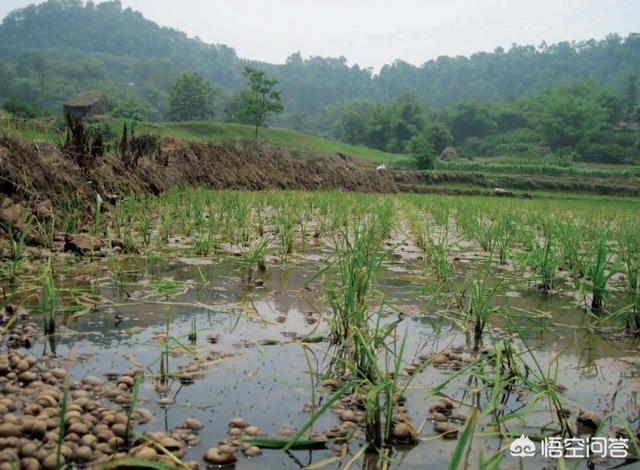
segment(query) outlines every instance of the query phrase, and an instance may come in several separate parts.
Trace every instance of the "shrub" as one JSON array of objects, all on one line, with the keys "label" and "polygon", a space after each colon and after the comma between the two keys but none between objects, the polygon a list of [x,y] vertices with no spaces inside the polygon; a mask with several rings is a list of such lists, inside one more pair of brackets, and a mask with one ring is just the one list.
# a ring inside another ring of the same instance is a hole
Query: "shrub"
[{"label": "shrub", "polygon": [[44,108],[34,103],[24,101],[14,97],[6,100],[2,106],[4,110],[18,117],[25,118],[33,118],[49,114]]},{"label": "shrub", "polygon": [[417,167],[424,170],[431,169],[435,167],[437,156],[436,152],[431,145],[425,138],[419,136],[415,136],[409,141],[408,148],[408,152],[412,155],[416,162]]},{"label": "shrub", "polygon": [[445,125],[441,124],[436,124],[429,126],[426,130],[426,137],[428,141],[436,152],[440,154],[444,149],[453,145],[453,137],[450,131]]}]

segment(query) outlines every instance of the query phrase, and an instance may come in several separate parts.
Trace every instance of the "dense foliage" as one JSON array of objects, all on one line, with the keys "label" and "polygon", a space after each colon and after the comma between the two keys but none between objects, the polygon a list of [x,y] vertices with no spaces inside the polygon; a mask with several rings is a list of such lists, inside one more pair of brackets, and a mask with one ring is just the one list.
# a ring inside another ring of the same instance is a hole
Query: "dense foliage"
[{"label": "dense foliage", "polygon": [[315,124],[322,131],[348,143],[368,146],[392,152],[414,153],[415,142],[411,139],[418,137],[423,140],[439,155],[448,147],[455,146],[464,156],[520,156],[536,160],[550,154],[558,161],[578,160],[615,163],[628,163],[640,159],[640,133],[637,110],[637,98],[634,94],[635,76],[629,76],[626,95],[591,81],[576,82],[556,86],[515,100],[486,102],[470,100],[454,102],[440,108],[433,108],[423,105],[412,96],[403,96],[390,102],[378,102],[358,98],[328,106]]},{"label": "dense foliage", "polygon": [[383,67],[378,75],[357,65],[349,66],[345,58],[302,57],[299,53],[292,54],[283,65],[259,64],[238,58],[234,50],[228,46],[207,44],[173,29],[160,27],[129,8],[123,9],[119,1],[96,3],[77,0],[51,0],[15,11],[7,16],[0,27],[0,95],[6,96],[7,90],[28,101],[39,97],[41,74],[45,75],[45,103],[54,104],[75,91],[100,86],[119,96],[126,95],[129,88],[138,91],[161,112],[166,100],[167,92],[179,76],[193,70],[222,88],[239,89],[244,83],[242,73],[246,65],[257,66],[278,79],[287,108],[293,112],[313,112],[328,104],[359,96],[380,100],[392,99],[404,93],[410,93],[427,105],[442,105],[454,100],[475,98],[485,100],[511,99],[564,81],[589,78],[622,90],[629,72],[640,74],[640,37],[611,35],[603,40],[535,46],[513,46],[510,50],[497,49],[492,53],[481,52],[468,57],[440,57],[418,66],[399,61]]},{"label": "dense foliage", "polygon": [[169,104],[167,116],[170,120],[175,121],[206,120],[214,116],[214,96],[212,88],[209,82],[203,79],[198,73],[192,72],[185,74],[178,79],[171,89],[169,96]]},{"label": "dense foliage", "polygon": [[[631,34],[625,38],[612,34],[601,40],[533,46],[519,46],[474,54],[470,57],[440,57],[418,66],[399,61],[383,67],[378,74],[357,65],[349,65],[345,58],[302,57],[298,52],[291,55],[284,64],[264,64],[241,59],[230,46],[209,44],[173,29],[161,27],[116,1],[48,0],[10,13],[0,26],[0,100],[11,113],[28,117],[59,111],[61,102],[80,91],[99,90],[106,91],[113,116],[152,120],[214,117],[247,123],[252,119],[242,113],[248,98],[243,72],[246,66],[257,68],[277,80],[285,111],[276,124],[394,152],[405,152],[412,138],[419,136],[437,153],[452,145],[463,155],[520,155],[534,157],[550,154],[593,161],[621,162],[637,158],[637,123],[640,117],[635,76],[640,75],[640,36]],[[198,77],[201,96],[216,96],[215,109],[208,103],[203,112],[195,115],[175,110],[186,97],[184,77]]]}]

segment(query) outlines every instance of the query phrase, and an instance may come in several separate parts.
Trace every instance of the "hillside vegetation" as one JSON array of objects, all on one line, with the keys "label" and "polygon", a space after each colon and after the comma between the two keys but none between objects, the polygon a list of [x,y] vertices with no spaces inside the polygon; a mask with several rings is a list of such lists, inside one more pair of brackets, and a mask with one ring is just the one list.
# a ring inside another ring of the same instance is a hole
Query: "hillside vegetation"
[{"label": "hillside vegetation", "polygon": [[[159,124],[151,128],[154,132],[215,141],[251,136],[241,124],[253,123],[254,116],[247,112],[247,69],[271,82],[278,112],[262,120],[273,128],[292,129],[306,133],[271,129],[265,138],[272,143],[324,153],[352,153],[378,163],[415,164],[424,170],[439,166],[438,158],[447,148],[452,159],[501,157],[516,165],[564,167],[579,163],[637,165],[640,160],[640,118],[637,78],[640,73],[640,38],[635,35],[552,45],[526,46],[456,58],[441,57],[417,67],[399,61],[384,67],[377,76],[357,65],[348,66],[345,58],[304,58],[294,53],[282,66],[240,59],[227,45],[212,45],[170,28],[163,28],[116,1],[97,3],[74,0],[50,0],[8,14],[0,26],[0,101],[7,112],[18,117],[60,116],[61,102],[80,91],[101,90],[107,94],[109,113],[116,118],[148,122],[209,120],[205,123]],[[495,172],[514,172],[512,168],[492,166]],[[410,154],[412,159],[389,154]]]},{"label": "hillside vegetation", "polygon": [[[314,114],[329,104],[357,97],[386,101],[404,93],[412,93],[421,103],[438,106],[460,99],[498,100],[515,98],[556,84],[579,79],[590,79],[622,90],[629,72],[640,76],[640,38],[633,36],[624,38],[614,34],[603,39],[538,45],[515,45],[508,50],[498,49],[492,52],[479,52],[469,57],[440,57],[418,66],[398,61],[383,67],[377,76],[365,68],[368,64],[348,66],[346,58],[303,57],[294,52],[283,65],[260,63],[240,58],[231,46],[208,44],[174,29],[161,27],[131,9],[123,9],[119,1],[96,3],[77,0],[50,0],[11,13],[5,18],[0,27],[0,97],[17,96],[25,100],[40,100],[46,106],[54,106],[73,93],[93,88],[107,90],[114,100],[125,100],[134,96],[148,105],[150,114],[164,113],[168,90],[180,75],[188,71],[196,71],[222,89],[233,90],[243,86],[242,70],[247,65],[257,65],[279,80],[290,119],[299,113]],[[44,90],[40,81],[44,73],[45,79]]]}]

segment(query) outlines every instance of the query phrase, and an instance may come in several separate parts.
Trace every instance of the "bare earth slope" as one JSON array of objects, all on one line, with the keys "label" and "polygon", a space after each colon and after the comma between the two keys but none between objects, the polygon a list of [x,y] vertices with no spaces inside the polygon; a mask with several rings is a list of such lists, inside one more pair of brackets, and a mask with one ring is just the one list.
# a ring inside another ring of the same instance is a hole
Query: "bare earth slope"
[{"label": "bare earth slope", "polygon": [[398,189],[389,173],[376,171],[375,167],[355,157],[340,155],[325,157],[312,157],[267,145],[244,143],[225,145],[192,142],[168,138],[161,141],[161,158],[143,156],[133,168],[128,168],[119,157],[108,154],[97,159],[93,165],[83,169],[70,156],[66,155],[55,145],[43,142],[31,142],[8,137],[0,137],[0,194],[31,203],[48,199],[55,205],[66,198],[77,197],[87,203],[93,202],[96,192],[104,196],[144,193],[160,194],[176,184],[199,185],[217,189],[241,189],[256,190],[279,189],[338,189],[367,192],[394,192]]}]

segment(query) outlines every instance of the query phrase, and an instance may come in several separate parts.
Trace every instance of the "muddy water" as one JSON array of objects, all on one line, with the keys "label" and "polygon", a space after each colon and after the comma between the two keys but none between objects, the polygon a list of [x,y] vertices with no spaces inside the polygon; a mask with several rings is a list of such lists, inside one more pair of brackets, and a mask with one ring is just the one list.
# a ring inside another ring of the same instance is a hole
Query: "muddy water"
[{"label": "muddy water", "polygon": [[[308,345],[306,359],[303,345],[295,338],[326,333],[327,327],[321,317],[329,314],[323,291],[323,280],[315,277],[329,251],[314,247],[308,255],[293,255],[286,264],[272,263],[260,286],[246,284],[239,263],[232,257],[208,260],[150,258],[128,259],[120,264],[119,283],[110,277],[101,260],[64,271],[58,284],[86,289],[88,279],[99,279],[98,294],[104,299],[97,311],[66,315],[55,345],[40,339],[32,348],[32,353],[46,352],[54,346],[56,355],[78,360],[70,361],[72,377],[101,376],[112,369],[121,373],[136,367],[147,371],[140,404],[154,413],[156,419],[135,430],[170,430],[190,416],[197,417],[206,426],[199,434],[202,444],[190,449],[184,460],[200,460],[205,451],[225,438],[229,420],[241,416],[273,438],[282,429],[301,427],[310,419],[309,406],[319,406],[330,394],[313,384],[310,372],[321,373],[326,364],[327,341]],[[640,386],[640,354],[635,343],[612,331],[602,331],[592,327],[588,316],[580,310],[575,290],[568,285],[555,294],[545,295],[507,266],[494,272],[494,281],[503,280],[494,304],[517,313],[511,320],[494,314],[491,335],[512,340],[520,349],[531,348],[531,357],[525,358],[533,367],[536,360],[546,370],[554,357],[559,356],[557,376],[574,416],[581,408],[606,413],[615,412],[636,423],[639,411],[637,397]],[[422,274],[422,261],[390,257],[379,272],[377,287],[389,303],[405,314],[399,332],[408,331],[408,362],[416,354],[441,350],[452,345],[467,345],[461,319],[452,304],[454,292],[461,289],[474,273],[474,264],[484,262],[481,256],[474,262],[457,262],[452,283],[445,291],[434,289]],[[161,335],[167,332],[174,340],[168,366],[172,372],[191,361],[190,353],[205,355],[212,351],[228,353],[212,362],[206,375],[188,386],[170,379],[172,406],[160,407],[151,374],[160,373]],[[446,468],[457,441],[438,439],[429,420],[422,429],[423,442],[413,448],[395,449],[394,468]],[[239,453],[237,468],[255,469],[304,467],[336,455],[330,449],[317,451],[268,451],[250,460]],[[453,373],[429,367],[415,377],[406,395],[409,417],[417,428],[429,415],[429,390]],[[468,414],[472,390],[481,386],[464,375],[452,380],[445,393],[459,403],[458,413]],[[479,454],[490,455],[509,443],[480,435],[473,446],[472,462],[477,462]],[[535,434],[554,417],[542,407],[515,431]],[[517,410],[526,404],[526,394],[513,393],[506,401],[506,410]],[[317,420],[313,430],[323,431],[339,422],[331,412]],[[541,468],[546,463],[538,457],[523,461],[524,468]],[[195,319],[197,342],[191,346],[187,338]],[[344,462],[348,461],[362,442],[353,441]],[[520,466],[519,460],[507,456],[504,463]],[[217,344],[210,344],[206,337],[219,334]],[[513,335],[516,324],[522,336]]]}]

